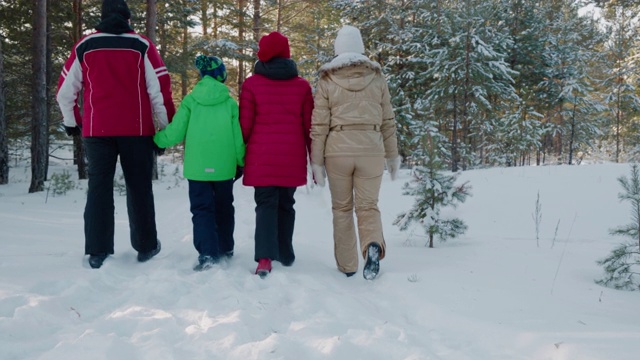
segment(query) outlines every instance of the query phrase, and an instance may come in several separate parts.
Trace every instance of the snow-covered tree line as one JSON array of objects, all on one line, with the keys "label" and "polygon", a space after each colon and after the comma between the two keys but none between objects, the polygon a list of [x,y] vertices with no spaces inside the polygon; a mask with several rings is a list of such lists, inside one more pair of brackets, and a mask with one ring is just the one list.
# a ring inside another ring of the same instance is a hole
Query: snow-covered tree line
[{"label": "snow-covered tree line", "polygon": [[[388,77],[397,114],[402,154],[408,164],[427,163],[423,143],[426,135],[437,137],[439,155],[450,170],[462,170],[476,167],[558,163],[576,164],[586,157],[617,161],[637,160],[640,141],[638,82],[638,2],[627,0],[593,1],[577,0],[336,0],[318,1],[296,0],[129,0],[133,12],[132,25],[137,31],[154,35],[159,49],[172,75],[176,104],[198,79],[191,62],[196,53],[214,53],[225,60],[229,74],[228,85],[236,91],[251,70],[259,37],[271,31],[281,31],[289,37],[294,58],[298,63],[301,74],[314,83],[318,67],[332,57],[335,32],[343,23],[360,27],[367,43],[368,55],[382,64]],[[9,150],[0,152],[0,164],[9,163],[8,154],[23,153],[12,149],[31,146],[32,93],[31,46],[35,16],[33,1],[17,0],[0,4],[0,32],[3,88],[10,89],[0,100],[4,110],[0,115],[0,143]],[[48,138],[67,138],[59,128],[59,115],[54,99],[56,78],[72,44],[98,22],[100,0],[77,0],[66,2],[47,0],[47,90]],[[155,26],[150,27],[147,17],[149,4],[156,4]],[[0,178],[8,178],[8,167],[0,167]]]},{"label": "snow-covered tree line", "polygon": [[435,128],[442,137],[440,152],[452,171],[484,166],[509,166],[552,163],[574,164],[589,156],[620,162],[637,159],[640,130],[638,126],[638,69],[636,63],[638,44],[638,3],[630,1],[593,2],[566,0],[538,1],[510,0],[462,0],[454,1],[432,0],[335,0],[334,4],[348,21],[361,28],[367,40],[371,56],[383,64],[393,92],[404,158],[411,164],[423,164],[426,158],[420,143],[429,129]]}]

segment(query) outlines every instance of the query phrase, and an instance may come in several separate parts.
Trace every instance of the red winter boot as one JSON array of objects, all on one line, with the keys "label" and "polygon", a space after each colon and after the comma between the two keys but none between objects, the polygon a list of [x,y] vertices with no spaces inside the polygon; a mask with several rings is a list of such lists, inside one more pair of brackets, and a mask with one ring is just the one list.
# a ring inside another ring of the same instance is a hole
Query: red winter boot
[{"label": "red winter boot", "polygon": [[271,259],[265,258],[261,259],[259,259],[258,264],[256,271],[256,274],[260,276],[262,278],[266,277],[270,272],[272,268],[271,263]]}]

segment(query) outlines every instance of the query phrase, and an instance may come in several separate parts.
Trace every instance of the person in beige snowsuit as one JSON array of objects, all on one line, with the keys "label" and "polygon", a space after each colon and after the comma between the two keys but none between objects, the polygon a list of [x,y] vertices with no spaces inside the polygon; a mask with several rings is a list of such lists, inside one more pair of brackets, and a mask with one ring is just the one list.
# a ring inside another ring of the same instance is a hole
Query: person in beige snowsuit
[{"label": "person in beige snowsuit", "polygon": [[358,241],[354,224],[353,212],[355,208],[360,246],[359,251],[366,261],[363,272],[364,279],[375,279],[379,271],[379,261],[385,257],[386,249],[378,204],[379,194],[385,163],[393,181],[396,177],[401,160],[397,148],[396,126],[387,83],[381,71],[381,66],[364,55],[365,50],[360,31],[353,26],[344,26],[338,33],[334,45],[336,58],[319,68],[319,79],[314,97],[315,104],[312,116],[311,136],[312,140],[311,164],[315,182],[322,187],[327,174],[332,201],[334,253],[338,269],[349,277],[355,274],[358,268]]}]

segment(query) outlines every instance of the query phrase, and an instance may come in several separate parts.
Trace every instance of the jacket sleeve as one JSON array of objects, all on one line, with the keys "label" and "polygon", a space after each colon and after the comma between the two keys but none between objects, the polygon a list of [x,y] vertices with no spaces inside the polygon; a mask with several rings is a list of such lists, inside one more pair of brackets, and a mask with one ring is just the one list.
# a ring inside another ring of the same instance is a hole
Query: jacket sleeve
[{"label": "jacket sleeve", "polygon": [[236,158],[236,165],[242,167],[244,166],[244,162],[246,149],[245,144],[243,138],[239,120],[239,110],[237,102],[234,100],[230,100],[231,111],[232,117],[232,125],[233,137],[235,146]]},{"label": "jacket sleeve", "polygon": [[156,121],[156,127],[160,129],[165,128],[172,119],[175,113],[175,108],[172,97],[171,82],[168,70],[161,58],[154,44],[148,38],[149,47],[145,59],[145,78],[147,90],[152,106]]},{"label": "jacket sleeve", "polygon": [[159,131],[155,134],[153,139],[157,146],[161,148],[165,148],[173,146],[185,140],[191,114],[191,96],[187,95],[182,102],[177,112],[173,118],[172,122],[163,129]]},{"label": "jacket sleeve", "polygon": [[382,79],[382,87],[383,85],[381,104],[383,112],[383,117],[381,127],[381,131],[383,138],[385,153],[385,158],[390,159],[394,159],[399,155],[397,145],[396,123],[391,101],[388,85],[384,79]]},{"label": "jacket sleeve", "polygon": [[62,70],[59,79],[56,99],[60,107],[63,118],[63,124],[69,127],[82,126],[82,122],[78,104],[78,95],[83,86],[82,73],[81,65],[76,56],[76,45],[73,49]]},{"label": "jacket sleeve", "polygon": [[329,133],[331,118],[331,111],[328,96],[328,92],[326,86],[326,82],[321,79],[318,83],[314,97],[314,107],[312,112],[311,129],[310,134],[312,143],[311,146],[311,163],[319,165],[324,165],[324,156],[326,139]]},{"label": "jacket sleeve", "polygon": [[302,115],[304,132],[305,140],[306,145],[308,154],[311,154],[311,140],[310,133],[311,127],[312,117],[314,106],[314,101],[312,92],[310,84],[305,81],[307,85],[305,92],[305,96],[303,102]]},{"label": "jacket sleeve", "polygon": [[240,123],[243,139],[245,144],[248,144],[254,124],[255,118],[255,100],[254,95],[248,85],[246,79],[242,86],[240,94],[239,115]]}]

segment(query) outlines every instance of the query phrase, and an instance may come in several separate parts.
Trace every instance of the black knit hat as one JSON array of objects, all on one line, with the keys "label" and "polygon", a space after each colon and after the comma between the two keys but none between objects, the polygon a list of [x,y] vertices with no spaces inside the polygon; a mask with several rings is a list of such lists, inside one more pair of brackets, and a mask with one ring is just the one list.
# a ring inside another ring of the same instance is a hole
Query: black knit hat
[{"label": "black knit hat", "polygon": [[113,14],[117,14],[121,16],[126,20],[129,20],[131,17],[131,13],[129,8],[125,0],[103,0],[101,12],[101,19],[103,20],[107,18]]}]

